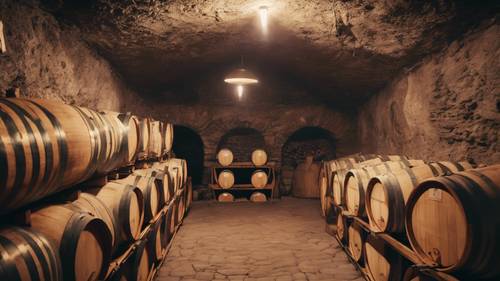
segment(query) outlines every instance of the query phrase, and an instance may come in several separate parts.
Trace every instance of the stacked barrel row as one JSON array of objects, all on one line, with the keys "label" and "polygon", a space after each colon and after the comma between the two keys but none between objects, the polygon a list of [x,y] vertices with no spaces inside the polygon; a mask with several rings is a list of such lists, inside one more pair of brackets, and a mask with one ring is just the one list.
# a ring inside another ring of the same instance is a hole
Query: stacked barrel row
[{"label": "stacked barrel row", "polygon": [[191,203],[192,189],[186,178],[185,161],[178,159],[171,159],[167,161],[151,163],[149,168],[137,170],[125,177],[105,183],[86,186],[74,199],[40,206],[31,210],[29,225],[24,227],[5,226],[0,229],[0,280],[73,280],[77,281],[100,280],[151,280],[158,266],[165,256],[168,245]]},{"label": "stacked barrel row", "polygon": [[[373,155],[356,155],[324,163],[320,177],[321,195],[321,209],[326,218],[328,224],[336,225],[336,235],[346,246],[353,259],[365,267],[372,280],[402,280],[404,271],[410,262],[402,258],[402,254],[389,246],[379,233],[386,234],[412,250],[418,258],[418,262],[436,270],[462,278],[472,278],[471,280],[494,279],[500,277],[500,259],[497,254],[500,248],[500,220],[497,215],[500,210],[500,164],[478,168],[467,162],[426,162],[396,155],[387,156]],[[410,280],[419,274],[412,266],[405,276]]]},{"label": "stacked barrel row", "polygon": [[[253,188],[262,190],[268,185],[269,177],[268,167],[264,166],[268,163],[268,156],[264,149],[257,149],[252,152],[251,157],[251,162],[243,162],[235,163],[233,162],[234,158],[232,151],[226,148],[220,149],[217,154],[217,160],[220,166],[224,168],[220,172],[216,172],[215,181],[219,188],[226,190],[216,196],[220,202],[231,202],[235,200],[234,196],[231,192],[232,188],[243,185],[244,187],[248,184]],[[250,179],[248,183],[243,183],[236,184],[235,172],[238,173],[243,170],[245,173],[250,170],[251,174]],[[254,191],[250,196],[250,200],[256,202],[262,202],[268,200],[265,194],[259,191]]]},{"label": "stacked barrel row", "polygon": [[160,159],[171,149],[173,137],[172,125],[146,118],[142,119],[128,113],[99,112],[84,108],[46,100],[35,100],[16,98],[1,98],[0,103],[0,181],[0,214],[8,212],[80,183],[97,175],[104,175],[119,168],[132,165],[139,160]]}]

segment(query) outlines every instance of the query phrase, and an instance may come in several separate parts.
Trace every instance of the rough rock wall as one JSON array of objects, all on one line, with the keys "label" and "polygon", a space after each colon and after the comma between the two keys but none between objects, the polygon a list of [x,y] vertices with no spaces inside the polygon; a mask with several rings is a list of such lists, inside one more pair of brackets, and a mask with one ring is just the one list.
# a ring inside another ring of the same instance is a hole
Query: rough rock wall
[{"label": "rough rock wall", "polygon": [[359,121],[359,135],[362,142],[362,149],[366,152],[389,153],[402,153],[414,157],[426,159],[455,160],[468,159],[480,163],[500,163],[500,145],[499,141],[500,119],[500,40],[500,25],[494,22],[484,23],[481,28],[465,35],[463,39],[452,42],[447,49],[440,53],[427,58],[409,72],[395,79],[392,83],[360,109]]},{"label": "rough rock wall", "polygon": [[131,96],[131,92],[125,87],[106,61],[98,56],[81,40],[79,30],[59,24],[53,16],[39,8],[35,3],[6,0],[0,2],[0,19],[4,24],[4,31],[6,38],[7,50],[6,54],[0,54],[0,96],[4,95],[6,90],[15,87],[20,88],[22,96],[26,97],[52,99],[96,109],[120,110],[124,100]]}]

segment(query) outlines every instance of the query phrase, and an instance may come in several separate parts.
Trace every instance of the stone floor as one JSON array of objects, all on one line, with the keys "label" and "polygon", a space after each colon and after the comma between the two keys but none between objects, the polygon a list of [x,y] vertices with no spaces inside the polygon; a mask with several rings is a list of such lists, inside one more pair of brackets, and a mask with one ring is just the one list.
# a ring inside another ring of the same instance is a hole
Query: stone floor
[{"label": "stone floor", "polygon": [[176,237],[166,261],[158,275],[157,281],[178,280],[328,280],[363,280],[338,245],[334,238],[325,233],[323,221],[319,214],[319,202],[315,200],[285,198],[271,203],[260,203],[239,202],[235,203],[195,202]]}]

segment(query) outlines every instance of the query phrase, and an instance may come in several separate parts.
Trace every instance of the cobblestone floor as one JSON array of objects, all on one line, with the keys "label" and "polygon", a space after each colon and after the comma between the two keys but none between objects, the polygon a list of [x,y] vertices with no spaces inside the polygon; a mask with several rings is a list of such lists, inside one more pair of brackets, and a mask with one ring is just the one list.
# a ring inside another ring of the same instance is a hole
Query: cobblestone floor
[{"label": "cobblestone floor", "polygon": [[271,203],[261,203],[239,202],[235,203],[195,202],[176,237],[166,261],[158,274],[157,281],[178,280],[326,280],[363,280],[333,238],[325,233],[323,221],[319,214],[319,202],[315,200],[287,198]]}]

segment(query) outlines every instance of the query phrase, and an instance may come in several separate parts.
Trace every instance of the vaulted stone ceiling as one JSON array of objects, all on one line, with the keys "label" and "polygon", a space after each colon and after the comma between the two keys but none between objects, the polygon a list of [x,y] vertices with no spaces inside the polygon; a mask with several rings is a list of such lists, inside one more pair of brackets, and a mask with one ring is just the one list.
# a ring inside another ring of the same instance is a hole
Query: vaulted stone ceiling
[{"label": "vaulted stone ceiling", "polygon": [[[83,36],[99,53],[110,61],[130,85],[147,98],[159,96],[173,102],[183,98],[182,91],[188,88],[194,88],[208,79],[222,82],[222,77],[226,72],[239,65],[241,55],[245,57],[245,66],[257,72],[264,84],[269,76],[303,89],[324,101],[334,104],[343,104],[363,101],[379,89],[405,67],[411,66],[428,53],[441,48],[450,40],[473,23],[480,23],[480,18],[495,11],[493,2],[436,0],[432,1],[375,0],[247,0],[156,0],[114,1],[109,0],[75,1],[45,1],[47,7],[63,21],[77,25],[83,32]],[[269,31],[266,37],[261,31],[258,19],[258,8],[262,5],[269,6]]]}]

